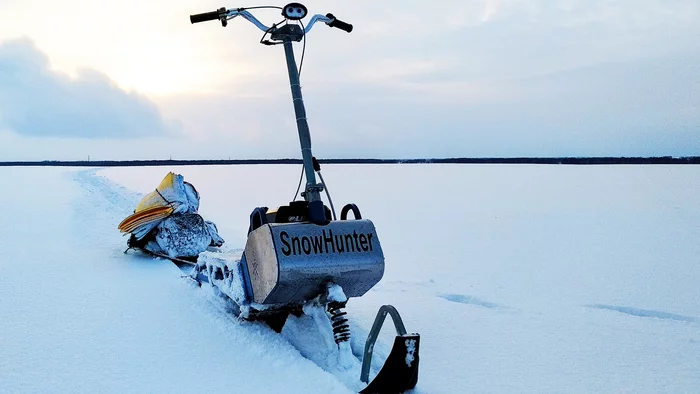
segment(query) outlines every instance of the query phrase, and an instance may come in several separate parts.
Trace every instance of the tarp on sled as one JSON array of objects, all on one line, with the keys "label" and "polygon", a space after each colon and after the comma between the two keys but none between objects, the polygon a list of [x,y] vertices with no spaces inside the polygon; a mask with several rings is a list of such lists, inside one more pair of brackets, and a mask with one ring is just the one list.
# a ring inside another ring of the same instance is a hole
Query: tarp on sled
[{"label": "tarp on sled", "polygon": [[143,238],[164,219],[173,214],[183,213],[197,213],[199,206],[199,195],[195,188],[189,183],[184,181],[184,177],[182,175],[169,172],[163,179],[158,187],[152,192],[143,197],[132,214],[123,220],[118,227],[121,232],[128,233],[132,233],[138,241]]},{"label": "tarp on sled", "polygon": [[128,233],[132,235],[128,243],[128,247],[136,247],[154,253],[167,255],[172,258],[181,257],[195,257],[209,246],[220,246],[225,242],[218,234],[218,230],[213,222],[206,221],[197,213],[199,206],[200,197],[193,185],[185,181],[182,175],[169,172],[154,191],[143,197],[132,214],[127,217],[117,226],[122,233]]}]

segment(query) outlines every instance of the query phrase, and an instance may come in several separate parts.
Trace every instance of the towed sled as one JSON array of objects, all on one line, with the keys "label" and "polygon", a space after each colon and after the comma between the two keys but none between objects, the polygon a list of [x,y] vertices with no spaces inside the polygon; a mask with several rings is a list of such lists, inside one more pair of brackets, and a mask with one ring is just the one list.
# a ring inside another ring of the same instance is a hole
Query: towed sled
[{"label": "towed sled", "polygon": [[[363,296],[382,279],[384,271],[384,255],[373,221],[363,218],[358,207],[350,202],[343,207],[338,218],[321,173],[319,164],[312,154],[310,136],[292,44],[301,41],[318,21],[351,33],[353,26],[339,20],[331,14],[313,16],[305,26],[300,22],[308,15],[306,7],[296,2],[282,7],[250,7],[281,9],[285,20],[270,27],[263,24],[244,8],[224,9],[190,16],[191,23],[218,21],[225,27],[230,19],[240,16],[251,22],[266,34],[260,42],[267,45],[283,45],[285,53],[301,148],[306,186],[301,195],[303,199],[273,208],[256,207],[250,215],[247,240],[244,250],[238,253],[224,253],[217,249],[224,243],[214,223],[206,220],[198,214],[199,194],[181,175],[169,173],[157,189],[142,200],[135,211],[119,225],[120,231],[130,235],[128,246],[156,256],[168,258],[182,268],[197,285],[210,288],[225,300],[233,313],[243,319],[264,322],[277,333],[282,331],[290,316],[311,318],[328,343],[333,343],[339,360],[355,357],[361,362],[360,381],[364,383],[361,393],[401,393],[415,388],[418,378],[420,334],[407,332],[398,311],[391,305],[381,306],[362,350],[354,351],[350,346],[351,332],[345,308],[349,298]],[[371,368],[376,340],[388,314],[392,318],[396,331],[393,346],[382,367]],[[325,190],[330,208],[324,203],[320,194]],[[370,380],[370,370],[376,370],[376,375]]]}]

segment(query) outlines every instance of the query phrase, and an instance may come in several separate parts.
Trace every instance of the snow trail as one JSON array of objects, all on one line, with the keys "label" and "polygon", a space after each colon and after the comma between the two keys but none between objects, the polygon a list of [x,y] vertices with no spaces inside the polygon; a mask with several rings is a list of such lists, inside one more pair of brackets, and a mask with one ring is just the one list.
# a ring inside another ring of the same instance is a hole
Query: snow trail
[{"label": "snow trail", "polygon": [[[226,391],[272,393],[291,392],[308,393],[349,392],[343,384],[301,356],[294,347],[262,325],[242,323],[218,310],[194,288],[186,286],[180,271],[166,260],[124,255],[125,244],[116,231],[117,223],[132,210],[138,196],[89,171],[74,173],[70,170],[48,169],[15,169],[15,177],[6,177],[5,184],[13,193],[4,193],[0,204],[13,207],[11,216],[0,231],[4,255],[1,267],[4,275],[0,276],[0,296],[3,306],[0,310],[0,386],[3,392],[41,393],[64,392],[162,392],[181,393]],[[13,234],[26,221],[35,222],[30,237]],[[43,180],[34,184],[23,182],[25,178]]]}]

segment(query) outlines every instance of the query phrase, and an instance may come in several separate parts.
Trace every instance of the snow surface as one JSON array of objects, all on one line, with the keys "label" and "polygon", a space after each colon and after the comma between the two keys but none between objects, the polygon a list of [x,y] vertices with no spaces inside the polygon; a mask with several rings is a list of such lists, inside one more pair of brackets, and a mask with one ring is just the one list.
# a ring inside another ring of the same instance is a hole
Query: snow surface
[{"label": "snow surface", "polygon": [[[421,333],[418,393],[611,393],[699,392],[700,377],[700,166],[408,165],[324,165],[323,172],[337,209],[352,201],[375,223],[387,261],[383,280],[362,298],[350,298],[347,309],[353,324],[353,338],[362,342],[381,304],[396,305],[409,332]],[[216,223],[230,251],[244,246],[250,210],[258,206],[272,207],[289,202],[297,186],[299,166],[260,166],[160,167],[93,169],[39,168],[1,168],[0,268],[0,391],[11,393],[179,392],[332,393],[352,392],[348,384],[311,361],[323,346],[300,339],[311,319],[294,319],[280,336],[262,324],[241,322],[185,279],[174,264],[134,253],[123,254],[126,242],[115,226],[132,212],[139,198],[154,189],[168,170],[181,174],[201,192],[200,214]],[[392,325],[387,321],[375,352],[385,356],[393,339]]]}]

